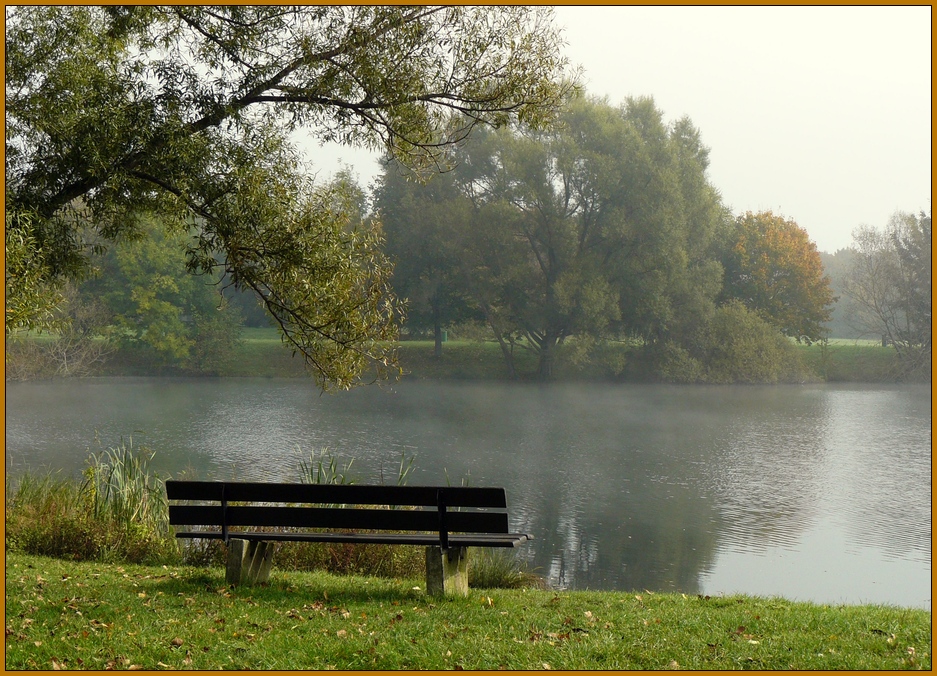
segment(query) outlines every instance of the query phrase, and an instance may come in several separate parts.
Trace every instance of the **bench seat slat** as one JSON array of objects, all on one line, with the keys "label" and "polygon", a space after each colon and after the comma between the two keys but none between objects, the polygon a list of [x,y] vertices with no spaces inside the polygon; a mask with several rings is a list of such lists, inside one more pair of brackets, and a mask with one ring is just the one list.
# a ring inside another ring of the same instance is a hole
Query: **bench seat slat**
[{"label": "bench seat slat", "polygon": [[[439,518],[436,511],[417,510],[360,509],[259,506],[228,506],[227,511],[227,527],[245,526],[272,527],[369,529],[380,530],[436,530],[438,539]],[[497,512],[449,512],[446,517],[449,530],[455,532],[482,533],[508,533],[508,514]],[[170,523],[174,525],[198,525],[221,526],[224,518],[221,506],[208,506],[170,505]]]},{"label": "bench seat slat", "polygon": [[[414,545],[439,545],[438,535],[428,534],[374,533],[342,533],[338,532],[316,533],[276,533],[249,531],[242,532],[232,531],[227,535],[234,538],[263,541],[294,541],[373,544]],[[474,546],[497,547],[514,547],[530,539],[527,534],[506,533],[489,535],[478,534],[472,535],[449,535],[450,547],[467,547]],[[218,531],[177,532],[176,537],[183,538],[222,539],[222,533]]]}]

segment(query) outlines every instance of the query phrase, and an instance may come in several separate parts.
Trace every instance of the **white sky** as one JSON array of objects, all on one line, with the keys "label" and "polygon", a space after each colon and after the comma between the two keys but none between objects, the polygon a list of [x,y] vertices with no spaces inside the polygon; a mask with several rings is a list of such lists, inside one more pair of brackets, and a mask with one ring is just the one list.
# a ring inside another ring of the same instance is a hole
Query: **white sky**
[{"label": "white sky", "polygon": [[[931,6],[743,7],[567,6],[555,8],[557,25],[564,28],[569,60],[583,66],[586,91],[619,105],[627,96],[651,95],[669,122],[688,115],[710,148],[709,178],[735,213],[771,209],[804,227],[821,251],[831,252],[850,245],[852,230],[862,223],[882,227],[895,211],[931,210]],[[311,158],[327,174],[342,163],[352,166],[364,186],[378,174],[375,155],[361,150],[311,147]]]}]

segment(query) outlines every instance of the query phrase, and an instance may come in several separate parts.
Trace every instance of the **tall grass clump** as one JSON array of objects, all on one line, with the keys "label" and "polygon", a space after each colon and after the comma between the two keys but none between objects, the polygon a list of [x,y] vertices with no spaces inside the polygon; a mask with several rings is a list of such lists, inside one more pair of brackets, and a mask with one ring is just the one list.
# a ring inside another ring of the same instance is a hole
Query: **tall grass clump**
[{"label": "tall grass clump", "polygon": [[474,548],[471,553],[468,566],[469,586],[474,588],[489,589],[510,589],[533,588],[542,589],[546,588],[546,581],[527,568],[526,563],[518,559],[513,549]]},{"label": "tall grass clump", "polygon": [[[323,570],[335,574],[369,575],[388,578],[409,578],[425,576],[425,555],[423,546],[390,546],[374,544],[297,542],[281,542],[275,558],[277,566],[284,569],[303,571]],[[515,557],[513,552],[501,551],[494,553],[485,548],[473,548],[469,562],[469,584],[475,587],[502,588],[543,587],[543,581],[531,572]],[[327,448],[318,453],[312,452],[308,461],[304,459],[299,462],[299,478],[302,483],[315,484],[351,484],[355,482],[349,471],[353,464],[353,459],[341,466]],[[407,458],[402,452],[395,477],[387,477],[398,486],[406,485],[413,469],[414,457]],[[214,553],[216,563],[222,564],[219,550]],[[380,475],[381,484],[386,483],[382,465]],[[468,485],[464,479],[460,485]]]},{"label": "tall grass clump", "polygon": [[326,485],[345,484],[352,484],[356,482],[348,474],[354,462],[353,458],[340,469],[337,460],[328,449],[324,449],[318,454],[313,450],[309,460],[301,459],[299,466],[299,479],[301,483]]},{"label": "tall grass clump", "polygon": [[135,449],[131,441],[92,456],[81,480],[57,477],[54,473],[41,477],[26,473],[15,480],[8,478],[6,484],[6,543],[8,547],[25,553],[77,560],[121,561],[133,563],[176,563],[180,557],[179,549],[168,522],[168,507],[162,481],[150,471],[148,463],[153,454],[144,449]]},{"label": "tall grass clump", "polygon": [[[367,544],[301,542],[281,542],[278,548],[275,560],[278,567],[301,571],[322,570],[338,574],[359,574],[393,578],[417,576],[423,572],[425,564],[422,547],[390,546]],[[300,483],[325,485],[343,485],[356,483],[350,472],[354,458],[342,466],[327,448],[319,452],[312,450],[309,459],[300,459],[298,476]],[[395,485],[405,485],[413,462],[413,458],[407,463],[402,455]],[[385,480],[381,471],[381,484]]]},{"label": "tall grass clump", "polygon": [[132,439],[127,442],[93,455],[84,473],[85,479],[81,491],[93,519],[107,525],[115,540],[111,545],[125,559],[142,561],[154,556],[160,559],[175,549],[175,543],[169,522],[168,505],[163,481],[149,470],[149,464],[154,454],[144,447],[135,450]]}]

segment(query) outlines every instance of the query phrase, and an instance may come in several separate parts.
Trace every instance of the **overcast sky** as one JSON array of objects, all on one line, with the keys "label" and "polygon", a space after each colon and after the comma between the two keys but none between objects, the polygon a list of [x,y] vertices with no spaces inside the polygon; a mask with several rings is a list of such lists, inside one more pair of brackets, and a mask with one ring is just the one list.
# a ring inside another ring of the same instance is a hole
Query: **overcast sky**
[{"label": "overcast sky", "polygon": [[[833,252],[850,244],[852,229],[861,224],[883,226],[895,211],[931,210],[931,7],[920,7],[690,7],[557,6],[556,23],[565,29],[569,61],[583,67],[586,91],[619,105],[627,96],[652,96],[669,122],[687,115],[700,130],[704,143],[711,148],[709,178],[735,213],[768,209],[793,219],[807,231],[821,251]],[[346,149],[315,149],[314,154],[327,174],[340,162],[353,166],[365,186],[377,173],[373,155]]]}]

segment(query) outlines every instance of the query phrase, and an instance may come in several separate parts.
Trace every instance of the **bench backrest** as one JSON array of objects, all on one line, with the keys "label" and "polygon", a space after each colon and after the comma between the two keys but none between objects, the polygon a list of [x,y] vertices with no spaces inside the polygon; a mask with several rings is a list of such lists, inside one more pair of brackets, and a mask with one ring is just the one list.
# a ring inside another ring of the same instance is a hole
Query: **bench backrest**
[{"label": "bench backrest", "polygon": [[[507,512],[487,511],[507,508],[504,488],[476,487],[335,485],[241,482],[186,481],[165,481],[168,500],[175,501],[216,502],[208,505],[170,505],[169,513],[171,525],[219,526],[226,541],[229,527],[279,527],[439,532],[442,547],[448,547],[448,533],[509,533]],[[407,507],[416,509],[375,509],[379,507]]]}]

